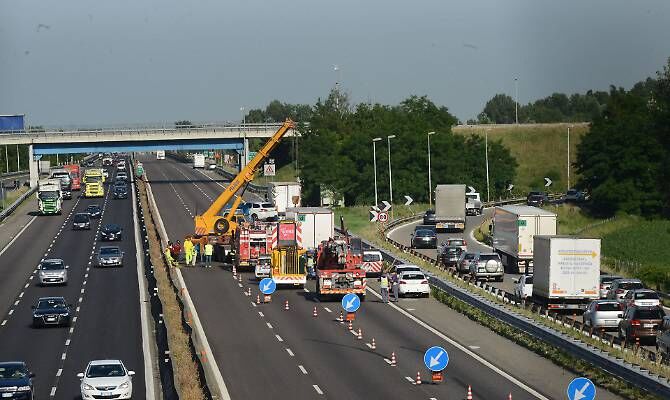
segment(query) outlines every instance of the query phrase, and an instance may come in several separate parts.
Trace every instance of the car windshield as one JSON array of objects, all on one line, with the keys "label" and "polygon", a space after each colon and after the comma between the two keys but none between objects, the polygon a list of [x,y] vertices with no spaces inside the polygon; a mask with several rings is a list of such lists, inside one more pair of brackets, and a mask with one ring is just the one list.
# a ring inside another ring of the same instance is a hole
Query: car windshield
[{"label": "car windshield", "polygon": [[56,191],[43,191],[45,192],[40,191],[38,194],[38,195],[41,200],[54,199],[58,198],[58,192]]},{"label": "car windshield", "polygon": [[465,246],[465,242],[461,239],[449,239],[448,242],[450,246]]},{"label": "car windshield", "polygon": [[658,294],[652,291],[648,292],[644,291],[646,292],[641,292],[635,293],[635,298],[638,299],[651,299],[658,300],[659,298]]},{"label": "car windshield", "polygon": [[87,214],[76,214],[73,219],[73,221],[77,223],[81,223],[88,222],[89,220],[89,218]]},{"label": "car windshield", "polygon": [[429,237],[434,236],[434,235],[433,231],[429,230],[419,230],[417,231],[416,232],[416,236],[421,237]]},{"label": "car windshield", "polygon": [[100,250],[100,255],[103,256],[119,256],[120,254],[120,250],[116,247],[102,247]]},{"label": "car windshield", "polygon": [[532,195],[534,196],[530,196],[529,200],[532,201],[541,201],[543,198],[543,196],[537,195]]},{"label": "car windshield", "polygon": [[432,210],[427,210],[425,213],[425,215],[434,215],[435,213],[435,211],[431,209]]},{"label": "car windshield", "polygon": [[397,272],[402,273],[400,272],[411,271],[420,271],[420,268],[416,266],[398,266],[396,269]]},{"label": "car windshield", "polygon": [[363,256],[363,262],[372,262],[381,261],[381,257],[379,254],[373,253],[364,253]]},{"label": "car windshield", "polygon": [[635,319],[662,319],[665,314],[660,308],[651,308],[649,309],[638,309],[635,313]]},{"label": "car windshield", "polygon": [[567,191],[567,195],[576,195],[578,193],[577,190],[571,189]]},{"label": "car windshield", "polygon": [[100,176],[86,176],[85,179],[85,183],[100,183],[102,179],[101,178]]},{"label": "car windshield", "polygon": [[113,224],[108,224],[110,225],[105,225],[103,229],[104,231],[111,232],[119,231],[120,229],[121,228],[117,225]]},{"label": "car windshield", "polygon": [[261,206],[263,208],[272,208],[275,206],[271,203],[262,203]]},{"label": "car windshield", "polygon": [[424,280],[425,278],[425,276],[421,273],[409,272],[407,273],[403,273],[402,275],[402,279],[405,280]]},{"label": "car windshield", "polygon": [[89,378],[112,377],[117,377],[126,376],[125,371],[123,367],[119,364],[107,364],[105,365],[91,365],[88,370],[86,376]]},{"label": "car windshield", "polygon": [[457,247],[447,247],[445,250],[446,254],[447,253],[453,254],[460,253],[461,249]]},{"label": "car windshield", "polygon": [[623,307],[620,303],[616,302],[606,302],[601,303],[598,303],[597,308],[598,311],[620,311],[624,308]]},{"label": "car windshield", "polygon": [[98,212],[100,211],[100,207],[96,205],[91,205],[86,208],[86,211],[91,212]]},{"label": "car windshield", "polygon": [[622,282],[617,286],[621,289],[628,290],[639,289],[644,287],[642,283],[640,282]]},{"label": "car windshield", "polygon": [[525,280],[525,284],[533,284],[533,276],[526,276]]},{"label": "car windshield", "polygon": [[115,187],[115,191],[118,192],[125,192],[126,190],[126,189],[125,185],[118,185],[118,183]]},{"label": "car windshield", "polygon": [[28,373],[22,365],[4,365],[0,366],[0,379],[10,380],[21,379],[27,377]]},{"label": "car windshield", "polygon": [[65,307],[65,303],[63,299],[42,299],[38,301],[37,309],[43,309],[60,308]]},{"label": "car windshield", "polygon": [[64,269],[63,261],[59,260],[51,260],[49,261],[45,261],[40,264],[40,269],[43,270],[59,270]]}]

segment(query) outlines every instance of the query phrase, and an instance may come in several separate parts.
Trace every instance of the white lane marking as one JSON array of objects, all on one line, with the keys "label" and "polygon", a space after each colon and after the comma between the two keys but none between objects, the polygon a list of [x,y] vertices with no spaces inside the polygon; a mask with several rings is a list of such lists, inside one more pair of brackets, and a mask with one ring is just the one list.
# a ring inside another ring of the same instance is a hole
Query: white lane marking
[{"label": "white lane marking", "polygon": [[69,346],[70,344],[70,339],[67,339],[65,343],[65,346]]},{"label": "white lane marking", "polygon": [[8,313],[8,315],[12,315],[14,311],[15,310],[11,309],[10,310]]},{"label": "white lane marking", "polygon": [[291,349],[289,348],[287,348],[285,349],[290,356],[293,357],[295,356]]},{"label": "white lane marking", "polygon": [[410,311],[415,311],[415,309],[413,308],[408,308],[405,310]]},{"label": "white lane marking", "polygon": [[62,373],[62,369],[59,368],[56,375],[58,377],[60,377]]},{"label": "white lane marking", "polygon": [[304,375],[307,375],[308,374],[306,368],[305,370],[304,366],[300,365],[298,365],[298,367]]},{"label": "white lane marking", "polygon": [[262,311],[258,311],[259,315],[262,317],[264,317],[264,315]]},{"label": "white lane marking", "polygon": [[273,327],[268,321],[266,324],[269,329],[273,329]]},{"label": "white lane marking", "polygon": [[279,335],[275,335],[275,336],[279,342],[283,342],[283,340]]},{"label": "white lane marking", "polygon": [[392,363],[390,362],[392,361],[386,358],[384,358],[384,360],[387,364],[391,365]]},{"label": "white lane marking", "polygon": [[82,288],[80,291],[81,294],[85,293],[85,288]]},{"label": "white lane marking", "polygon": [[324,307],[324,308],[328,313],[332,313],[332,312],[328,307]]},{"label": "white lane marking", "polygon": [[366,343],[366,347],[367,346],[371,349],[372,349],[372,345],[370,343]]},{"label": "white lane marking", "polygon": [[323,391],[320,389],[318,385],[313,385],[313,387],[315,390],[319,395],[323,395]]},{"label": "white lane marking", "polygon": [[31,219],[14,237],[0,252],[0,256],[5,253],[14,242],[19,239],[19,238],[30,225],[34,222],[37,217],[38,216],[33,216]]},{"label": "white lane marking", "polygon": [[3,323],[0,323],[0,326],[2,326],[6,325],[7,321],[6,319],[1,322]]},{"label": "white lane marking", "polygon": [[413,384],[414,382],[413,378],[412,378],[408,376],[406,376],[405,379],[409,381],[409,382]]},{"label": "white lane marking", "polygon": [[24,288],[28,288],[29,287],[29,283],[26,283],[24,287]]},{"label": "white lane marking", "polygon": [[64,360],[66,359],[66,353],[64,353],[66,352],[62,353],[61,359]]},{"label": "white lane marking", "polygon": [[83,301],[83,297],[80,297],[78,300],[79,304],[80,303]]},{"label": "white lane marking", "polygon": [[70,334],[72,334],[74,329],[74,327],[71,327],[69,333]]},{"label": "white lane marking", "polygon": [[14,306],[17,306],[19,304],[20,300],[16,300],[14,304]]},{"label": "white lane marking", "polygon": [[50,397],[54,397],[56,392],[57,387],[56,389],[56,387],[53,387],[51,388]]},{"label": "white lane marking", "polygon": [[[388,305],[397,311],[409,318],[416,323],[465,353],[493,371],[503,377],[512,382],[537,398],[543,400],[550,400],[548,398],[491,363],[466,347],[457,342],[431,326],[427,324],[408,312],[394,304],[390,303]],[[381,300],[381,295],[376,292],[369,287],[365,288],[372,294]]]},{"label": "white lane marking", "polygon": [[303,288],[304,292],[308,292],[310,291],[306,288]]},{"label": "white lane marking", "polygon": [[467,347],[471,348],[469,349],[475,350],[480,349],[480,346],[476,346],[472,345]]},{"label": "white lane marking", "polygon": [[253,302],[251,302],[251,303],[253,307],[257,307],[257,305]]},{"label": "white lane marking", "polygon": [[22,298],[24,294],[24,292],[22,292],[19,294],[19,298]]},{"label": "white lane marking", "polygon": [[78,317],[76,316],[75,315],[72,319],[72,322],[75,323]]}]

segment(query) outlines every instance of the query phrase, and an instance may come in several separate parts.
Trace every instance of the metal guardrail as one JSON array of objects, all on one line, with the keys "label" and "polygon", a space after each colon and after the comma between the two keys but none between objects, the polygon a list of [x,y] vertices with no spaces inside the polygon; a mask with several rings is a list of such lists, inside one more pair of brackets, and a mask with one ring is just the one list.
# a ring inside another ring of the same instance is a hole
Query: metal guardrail
[{"label": "metal guardrail", "polygon": [[25,193],[0,213],[0,221],[2,221],[14,212],[22,203],[24,201],[37,191],[37,187],[33,187],[29,191]]},{"label": "metal guardrail", "polygon": [[0,179],[10,178],[14,176],[23,175],[27,174],[30,172],[27,170],[21,170],[23,171],[18,171],[0,174]]}]

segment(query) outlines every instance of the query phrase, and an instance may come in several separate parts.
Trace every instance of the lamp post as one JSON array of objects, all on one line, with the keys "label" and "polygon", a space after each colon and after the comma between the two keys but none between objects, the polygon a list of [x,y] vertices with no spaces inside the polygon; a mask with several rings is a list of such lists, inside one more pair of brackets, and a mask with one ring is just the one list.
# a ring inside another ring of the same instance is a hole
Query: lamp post
[{"label": "lamp post", "polygon": [[383,139],[379,137],[378,138],[374,138],[372,141],[373,145],[373,153],[374,175],[374,179],[375,201],[375,207],[379,204],[378,200],[377,179],[376,158],[376,142],[380,141]]},{"label": "lamp post", "polygon": [[247,164],[248,152],[248,147],[245,127],[246,121],[245,107],[243,105],[240,109],[240,110],[243,116],[242,126],[243,134],[243,148],[240,163],[240,172]]},{"label": "lamp post", "polygon": [[489,172],[488,151],[488,128],[485,132],[485,150],[486,170],[487,191],[487,203],[490,202],[490,185]]},{"label": "lamp post", "polygon": [[[391,139],[396,137],[396,135],[389,135],[388,137],[387,135],[388,154],[388,158],[389,178],[389,185],[390,199],[390,203],[393,204],[393,198],[392,177],[391,158],[391,154],[390,141]],[[391,220],[393,217],[393,208],[391,208]]]},{"label": "lamp post", "polygon": [[568,126],[567,131],[567,190],[569,190],[571,186],[570,185],[570,171],[571,167],[570,158],[570,126]]},{"label": "lamp post", "polygon": [[431,159],[430,140],[430,136],[436,133],[432,131],[427,133],[427,139],[428,161],[428,180],[429,202],[429,208],[432,208],[432,187],[431,166]]},{"label": "lamp post", "polygon": [[516,77],[514,78],[515,84],[515,121],[518,126],[519,121],[518,123],[518,78]]}]

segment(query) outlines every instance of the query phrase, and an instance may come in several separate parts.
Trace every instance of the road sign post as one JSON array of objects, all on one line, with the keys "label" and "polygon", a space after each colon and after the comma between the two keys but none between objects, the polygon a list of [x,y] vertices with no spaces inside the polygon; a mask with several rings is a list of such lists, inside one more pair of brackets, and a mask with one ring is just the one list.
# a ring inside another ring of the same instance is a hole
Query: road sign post
[{"label": "road sign post", "polygon": [[378,215],[377,220],[382,223],[388,222],[389,216],[388,212],[380,212]]},{"label": "road sign post", "polygon": [[271,302],[271,295],[276,289],[276,283],[273,279],[269,278],[263,278],[259,284],[259,288],[264,295],[264,302],[266,303]]},{"label": "road sign post", "polygon": [[587,378],[582,377],[578,377],[571,381],[567,389],[567,396],[569,400],[591,400],[595,399],[596,394],[596,390],[595,386],[592,381]]},{"label": "road sign post", "polygon": [[360,308],[361,302],[359,296],[352,293],[350,293],[345,295],[342,299],[341,304],[343,309],[348,313],[354,313]]},{"label": "road sign post", "polygon": [[435,372],[440,372],[444,370],[447,366],[449,362],[449,358],[448,354],[445,349],[439,346],[434,346],[425,351],[424,357],[424,364],[430,371]]}]

